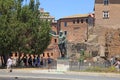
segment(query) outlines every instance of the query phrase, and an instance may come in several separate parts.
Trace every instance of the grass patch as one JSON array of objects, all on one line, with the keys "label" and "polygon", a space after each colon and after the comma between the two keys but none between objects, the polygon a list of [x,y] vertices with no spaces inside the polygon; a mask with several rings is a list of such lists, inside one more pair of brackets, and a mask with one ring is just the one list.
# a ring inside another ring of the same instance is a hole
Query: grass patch
[{"label": "grass patch", "polygon": [[116,73],[120,73],[120,71],[117,71],[115,67],[113,66],[107,68],[95,67],[90,67],[83,71],[92,72],[105,72],[108,73],[106,72]]}]

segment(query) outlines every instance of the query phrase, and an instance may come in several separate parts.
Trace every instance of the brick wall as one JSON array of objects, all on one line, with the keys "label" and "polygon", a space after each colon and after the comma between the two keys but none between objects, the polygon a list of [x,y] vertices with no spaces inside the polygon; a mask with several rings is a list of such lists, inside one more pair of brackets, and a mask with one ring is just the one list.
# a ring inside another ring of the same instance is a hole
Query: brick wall
[{"label": "brick wall", "polygon": [[118,30],[114,29],[109,29],[106,34],[106,46],[108,53],[109,51],[109,56],[118,55],[120,55],[120,32],[118,28]]},{"label": "brick wall", "polygon": [[[44,54],[43,52],[44,56],[44,57],[48,57],[48,55],[55,59],[58,59],[56,58],[60,57],[60,53],[58,45],[58,37],[56,36],[52,36],[51,39],[51,41],[48,47],[44,52]],[[57,22],[53,22],[51,26],[51,30],[57,33]],[[42,55],[42,56],[43,56],[43,55]]]},{"label": "brick wall", "polygon": [[[86,20],[86,18],[74,18],[70,19],[64,18],[66,19],[60,19],[58,22],[59,25],[60,23],[60,28],[63,32],[66,31],[67,31],[67,33],[66,38],[68,42],[72,42],[77,43],[86,41],[84,40],[87,39],[87,29],[88,25],[85,20]],[[79,21],[77,24],[77,20],[80,20],[83,19],[84,21],[82,24],[81,21]],[[65,21],[67,25],[65,27]],[[75,23],[72,22],[75,21]]]},{"label": "brick wall", "polygon": [[[110,2],[110,4],[106,5],[103,4],[103,0],[95,0],[95,28],[94,30],[96,34],[97,35],[99,36],[98,41],[99,44],[103,46],[105,46],[105,53],[108,53],[108,56],[115,55],[113,56],[118,55],[120,55],[120,49],[119,51],[120,47],[120,39],[119,41],[120,37],[119,38],[120,31],[119,33],[118,28],[120,28],[120,17],[119,13],[120,9],[120,0],[109,0]],[[109,17],[108,19],[104,19],[103,16],[103,11],[108,11],[109,13]],[[114,37],[110,38],[110,42],[107,40],[106,42],[106,38],[107,38],[109,37],[105,35],[108,34],[110,35],[113,34],[113,36]],[[105,45],[107,44],[108,46]]]},{"label": "brick wall", "polygon": [[[119,20],[120,22],[120,17],[119,13],[120,9],[120,4],[110,4],[107,6],[102,5],[104,4],[95,4],[95,20],[96,18],[95,25],[98,26],[102,26],[110,28],[118,28],[119,27],[120,29],[120,23]],[[109,19],[103,19],[103,11],[108,11],[109,13]]]}]

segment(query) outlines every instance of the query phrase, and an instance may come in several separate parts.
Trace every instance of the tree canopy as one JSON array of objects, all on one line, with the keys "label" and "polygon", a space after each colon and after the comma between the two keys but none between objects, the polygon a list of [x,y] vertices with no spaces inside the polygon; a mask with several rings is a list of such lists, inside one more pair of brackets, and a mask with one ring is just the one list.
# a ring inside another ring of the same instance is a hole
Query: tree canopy
[{"label": "tree canopy", "polygon": [[40,2],[37,0],[30,0],[29,4],[25,4],[25,5],[22,4],[24,0],[0,0],[0,53],[9,53],[13,51],[17,52],[32,53],[39,54],[43,52],[47,47],[49,44],[51,38],[49,34],[50,30],[50,22],[41,20],[40,17],[40,13],[39,8]]}]

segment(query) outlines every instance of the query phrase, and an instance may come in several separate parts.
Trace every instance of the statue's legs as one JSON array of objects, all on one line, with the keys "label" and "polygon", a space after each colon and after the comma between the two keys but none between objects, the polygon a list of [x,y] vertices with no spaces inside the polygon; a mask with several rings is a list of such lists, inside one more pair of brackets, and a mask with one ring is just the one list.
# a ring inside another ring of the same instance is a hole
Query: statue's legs
[{"label": "statue's legs", "polygon": [[59,43],[59,48],[61,53],[61,57],[64,58],[66,55],[66,48],[64,43],[60,44]]},{"label": "statue's legs", "polygon": [[66,49],[64,48],[63,47],[62,51],[61,55],[62,53],[61,57],[64,58],[66,57]]}]

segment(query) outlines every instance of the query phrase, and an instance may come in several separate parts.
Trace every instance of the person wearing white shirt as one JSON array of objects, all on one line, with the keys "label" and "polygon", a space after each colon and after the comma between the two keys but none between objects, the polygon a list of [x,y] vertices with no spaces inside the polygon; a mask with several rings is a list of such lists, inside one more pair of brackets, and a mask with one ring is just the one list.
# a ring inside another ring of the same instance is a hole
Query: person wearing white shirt
[{"label": "person wearing white shirt", "polygon": [[13,61],[11,57],[9,57],[7,61],[7,69],[10,71],[8,72],[12,72],[12,67]]}]

